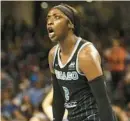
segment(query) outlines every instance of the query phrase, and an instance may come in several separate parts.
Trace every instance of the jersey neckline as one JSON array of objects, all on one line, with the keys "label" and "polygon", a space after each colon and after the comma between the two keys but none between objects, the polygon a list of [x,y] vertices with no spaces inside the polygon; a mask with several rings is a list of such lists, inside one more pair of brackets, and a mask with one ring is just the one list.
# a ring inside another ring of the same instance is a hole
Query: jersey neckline
[{"label": "jersey neckline", "polygon": [[62,64],[60,57],[60,46],[58,49],[58,53],[57,51],[58,57],[58,61],[60,68],[63,68],[69,63],[77,49],[80,42],[82,38],[80,37],[79,37],[76,43],[72,52],[71,53],[71,54],[68,59],[66,63],[64,64]]}]

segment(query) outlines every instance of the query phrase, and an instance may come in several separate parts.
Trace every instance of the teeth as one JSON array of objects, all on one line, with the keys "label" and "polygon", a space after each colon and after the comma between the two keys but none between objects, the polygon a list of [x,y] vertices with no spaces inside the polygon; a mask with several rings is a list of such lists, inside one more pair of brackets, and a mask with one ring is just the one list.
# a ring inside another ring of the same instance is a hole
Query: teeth
[{"label": "teeth", "polygon": [[50,34],[54,34],[54,32],[50,32]]},{"label": "teeth", "polygon": [[50,34],[54,34],[54,32],[50,32]]},{"label": "teeth", "polygon": [[50,32],[52,33],[49,33],[49,37],[53,37],[54,36],[54,32]]}]

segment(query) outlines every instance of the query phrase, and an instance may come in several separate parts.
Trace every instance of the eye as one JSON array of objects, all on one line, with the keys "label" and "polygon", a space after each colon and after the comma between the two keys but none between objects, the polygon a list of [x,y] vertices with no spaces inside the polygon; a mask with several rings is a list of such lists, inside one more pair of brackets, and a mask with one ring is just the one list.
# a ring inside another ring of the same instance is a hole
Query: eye
[{"label": "eye", "polygon": [[56,15],[55,18],[57,20],[61,18],[61,16]]}]

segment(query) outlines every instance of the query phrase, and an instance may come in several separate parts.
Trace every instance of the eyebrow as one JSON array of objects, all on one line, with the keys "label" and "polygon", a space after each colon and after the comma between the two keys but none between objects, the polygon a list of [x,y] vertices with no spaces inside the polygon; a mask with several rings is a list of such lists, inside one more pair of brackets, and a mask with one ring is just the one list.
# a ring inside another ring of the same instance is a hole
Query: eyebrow
[{"label": "eyebrow", "polygon": [[53,14],[48,14],[46,18],[46,20],[50,18],[51,16],[55,16],[58,15],[62,17],[64,16],[59,13],[55,13]]},{"label": "eyebrow", "polygon": [[55,14],[51,14],[49,15],[48,13],[47,17],[58,15],[62,15],[58,13],[53,13]]}]

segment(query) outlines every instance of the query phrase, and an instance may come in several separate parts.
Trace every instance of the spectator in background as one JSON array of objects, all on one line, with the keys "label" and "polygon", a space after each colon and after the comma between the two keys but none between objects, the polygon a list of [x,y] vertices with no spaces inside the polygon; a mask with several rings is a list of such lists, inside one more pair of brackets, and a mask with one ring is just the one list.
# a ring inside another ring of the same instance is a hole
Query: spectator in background
[{"label": "spectator in background", "polygon": [[14,63],[12,62],[16,61],[17,55],[17,49],[15,48],[15,44],[13,42],[9,42],[8,40],[8,55],[9,63]]},{"label": "spectator in background", "polygon": [[8,64],[9,63],[7,53],[5,51],[1,50],[1,67],[2,69],[6,69],[6,67]]},{"label": "spectator in background", "polygon": [[27,90],[30,86],[30,81],[25,74],[26,73],[21,73],[20,77],[21,79],[20,80],[19,89],[22,90]]},{"label": "spectator in background", "polygon": [[1,105],[2,103],[1,108],[1,113],[4,118],[5,116],[5,119],[12,119],[13,117],[13,113],[15,109],[16,111],[17,107],[18,106],[15,106],[12,102],[12,96],[13,96],[11,91],[9,89],[5,88],[6,89],[2,90],[1,101]]},{"label": "spectator in background", "polygon": [[42,101],[44,97],[44,88],[41,87],[43,87],[40,81],[38,80],[33,83],[35,83],[33,87],[28,90],[28,95],[30,98],[31,102],[34,107],[37,107]]},{"label": "spectator in background", "polygon": [[16,22],[15,21],[13,17],[9,15],[10,16],[5,17],[3,28],[2,32],[3,31],[2,37],[3,39],[4,40],[6,36],[10,36],[11,40],[13,41],[14,40],[15,32],[15,27],[14,27]]},{"label": "spectator in background", "polygon": [[39,105],[42,101],[44,99],[44,95],[45,91],[44,92],[45,89],[43,87],[42,82],[41,82],[38,80],[34,80],[33,85],[33,86],[28,87],[27,85],[27,88],[25,88],[21,87],[21,91],[16,95],[15,99],[19,100],[17,101],[21,103],[19,104],[22,104],[22,99],[23,101],[24,96],[28,96],[33,107],[35,107],[39,106]]},{"label": "spectator in background", "polygon": [[8,89],[11,91],[9,92],[14,92],[14,81],[12,77],[6,72],[2,70],[1,73],[1,91],[4,91],[4,89]]},{"label": "spectator in background", "polygon": [[34,42],[34,38],[33,40],[32,35],[30,31],[26,32],[25,32],[22,39],[23,39],[22,48],[24,51],[25,57],[26,57],[28,53],[33,53],[34,45],[35,45]]},{"label": "spectator in background", "polygon": [[113,84],[113,91],[115,91],[120,81],[123,80],[124,73],[125,69],[125,61],[127,53],[125,49],[126,48],[121,47],[119,41],[117,40],[113,40],[112,44],[112,48],[111,48],[105,53],[105,57],[107,58],[109,66],[109,68],[111,72]]},{"label": "spectator in background", "polygon": [[27,24],[25,20],[20,20],[16,22],[15,27],[15,31],[16,35],[21,36],[23,36],[25,32],[29,30],[29,26]]},{"label": "spectator in background", "polygon": [[[28,121],[26,117],[19,111],[21,110],[16,109],[15,111],[14,109],[13,115],[14,119],[13,117],[14,121],[16,120],[17,121]],[[13,121],[13,120],[12,119],[12,121]]]},{"label": "spectator in background", "polygon": [[[34,110],[32,118],[31,117],[29,121],[49,121],[47,117],[40,109],[40,107],[35,107]],[[39,104],[39,106],[40,106],[40,105]]]},{"label": "spectator in background", "polygon": [[116,114],[118,121],[129,121],[128,117],[123,109],[118,106],[114,106],[112,107]]},{"label": "spectator in background", "polygon": [[26,118],[27,116],[28,121],[32,116],[33,112],[33,107],[30,100],[29,96],[24,95],[26,96],[23,97],[22,104],[20,105],[20,109],[22,113],[23,113]]}]

